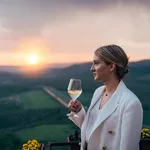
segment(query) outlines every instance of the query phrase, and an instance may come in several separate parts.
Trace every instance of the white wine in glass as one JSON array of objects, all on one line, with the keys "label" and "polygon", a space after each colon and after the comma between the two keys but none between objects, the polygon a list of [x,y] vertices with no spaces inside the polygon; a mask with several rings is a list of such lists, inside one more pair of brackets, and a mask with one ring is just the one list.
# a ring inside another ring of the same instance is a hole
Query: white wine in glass
[{"label": "white wine in glass", "polygon": [[[82,92],[81,80],[79,79],[70,79],[69,85],[68,86],[68,90],[67,88],[68,92],[68,93],[72,99],[73,100],[75,101],[81,94]],[[76,117],[78,116],[76,115],[75,115]],[[70,115],[72,115],[71,113]]]},{"label": "white wine in glass", "polygon": [[73,100],[75,100],[81,95],[82,91],[83,90],[68,90],[68,93],[72,99]]}]

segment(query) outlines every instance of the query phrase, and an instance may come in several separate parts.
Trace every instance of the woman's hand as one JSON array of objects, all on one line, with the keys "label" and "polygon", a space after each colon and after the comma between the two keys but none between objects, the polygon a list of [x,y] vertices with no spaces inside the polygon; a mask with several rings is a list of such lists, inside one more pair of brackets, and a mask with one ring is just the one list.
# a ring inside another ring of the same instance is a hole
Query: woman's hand
[{"label": "woman's hand", "polygon": [[68,105],[69,110],[74,111],[72,112],[78,113],[82,108],[82,103],[81,105],[80,101],[76,100],[71,100]]}]

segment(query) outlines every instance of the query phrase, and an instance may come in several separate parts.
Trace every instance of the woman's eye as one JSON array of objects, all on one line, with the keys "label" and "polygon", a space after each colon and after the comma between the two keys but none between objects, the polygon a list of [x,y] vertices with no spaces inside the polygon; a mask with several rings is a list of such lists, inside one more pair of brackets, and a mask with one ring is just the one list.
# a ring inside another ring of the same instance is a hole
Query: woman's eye
[{"label": "woman's eye", "polygon": [[99,64],[99,62],[94,62],[94,64]]}]

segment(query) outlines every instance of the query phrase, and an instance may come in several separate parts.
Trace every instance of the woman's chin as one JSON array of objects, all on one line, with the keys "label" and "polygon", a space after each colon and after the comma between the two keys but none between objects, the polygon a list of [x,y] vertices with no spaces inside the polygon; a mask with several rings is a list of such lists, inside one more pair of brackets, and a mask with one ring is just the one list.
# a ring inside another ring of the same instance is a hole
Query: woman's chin
[{"label": "woman's chin", "polygon": [[98,80],[97,76],[94,76],[94,80],[97,81]]},{"label": "woman's chin", "polygon": [[103,81],[99,78],[98,77],[98,76],[94,76],[94,80],[97,81]]}]

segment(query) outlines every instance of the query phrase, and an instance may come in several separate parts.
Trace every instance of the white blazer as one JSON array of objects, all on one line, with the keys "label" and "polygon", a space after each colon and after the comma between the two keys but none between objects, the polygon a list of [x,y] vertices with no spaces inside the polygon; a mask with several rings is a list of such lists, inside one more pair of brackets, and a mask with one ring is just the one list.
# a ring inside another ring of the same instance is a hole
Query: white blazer
[{"label": "white blazer", "polygon": [[[110,99],[104,106],[101,110],[99,115],[97,119],[93,125],[93,130],[89,138],[88,146],[88,150],[139,150],[139,144],[142,126],[143,116],[143,110],[140,102],[136,95],[131,92],[125,85],[121,80],[117,88],[113,94]],[[73,121],[77,126],[81,128],[81,150],[84,150],[85,146],[85,134],[87,129],[86,129],[88,121],[90,111],[94,105],[99,99],[103,92],[105,86],[101,86],[95,90],[90,106],[87,112],[87,114],[84,109],[83,107],[80,112],[78,114],[79,117],[70,116],[69,119]]]}]

